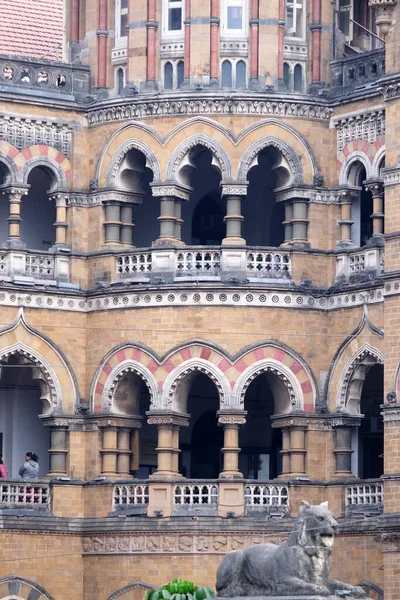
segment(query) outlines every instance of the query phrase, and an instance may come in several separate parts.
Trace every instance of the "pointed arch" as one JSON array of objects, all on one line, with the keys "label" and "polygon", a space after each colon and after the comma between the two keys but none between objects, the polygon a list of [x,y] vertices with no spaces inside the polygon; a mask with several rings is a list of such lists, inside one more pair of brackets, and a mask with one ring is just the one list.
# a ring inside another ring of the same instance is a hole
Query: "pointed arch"
[{"label": "pointed arch", "polygon": [[[21,361],[32,366],[34,379],[38,379],[41,383],[42,399],[47,413],[55,412],[60,413],[73,414],[80,401],[79,391],[76,379],[70,366],[60,349],[56,346],[45,336],[31,327],[27,322],[22,307],[14,323],[0,331],[0,361],[12,355],[18,355]],[[52,365],[58,365],[57,373]]]},{"label": "pointed arch", "polygon": [[177,180],[180,169],[187,164],[190,164],[189,152],[196,146],[202,146],[209,150],[212,156],[212,163],[220,172],[222,179],[228,181],[232,180],[232,167],[228,155],[219,143],[214,139],[202,134],[196,134],[183,141],[175,150],[172,154],[168,163],[166,171],[166,180],[171,181]]},{"label": "pointed arch", "polygon": [[70,184],[72,172],[71,164],[64,154],[50,146],[38,145],[26,149],[15,157],[15,161],[19,169],[19,183],[26,184],[30,173],[34,168],[40,166],[48,168],[54,176],[53,188],[67,189]]},{"label": "pointed arch", "polygon": [[129,139],[119,146],[108,168],[106,179],[106,185],[110,187],[114,187],[121,163],[128,152],[133,149],[140,151],[146,157],[146,165],[153,173],[153,182],[161,181],[161,172],[159,162],[155,154],[148,144],[138,139]]},{"label": "pointed arch", "polygon": [[[24,594],[24,598],[33,598],[36,600],[54,600],[54,598],[42,587],[36,583],[31,581],[28,579],[14,575],[10,575],[5,577],[0,578],[0,598],[19,598],[18,594],[21,592]],[[30,589],[29,595],[27,595],[26,587]]]},{"label": "pointed arch", "polygon": [[139,362],[132,359],[126,359],[117,365],[110,373],[103,390],[102,397],[102,412],[113,412],[116,410],[115,403],[115,393],[118,385],[125,375],[129,373],[137,375],[146,385],[148,389],[150,397],[150,408],[154,407],[157,402],[158,394],[158,388],[157,383],[149,369]]},{"label": "pointed arch", "polygon": [[252,144],[243,155],[239,165],[238,174],[238,180],[242,181],[246,181],[249,170],[255,165],[259,153],[268,147],[272,147],[277,149],[285,160],[287,164],[287,167],[290,172],[290,181],[286,184],[300,184],[304,182],[303,169],[299,157],[287,143],[275,136],[266,136]]}]

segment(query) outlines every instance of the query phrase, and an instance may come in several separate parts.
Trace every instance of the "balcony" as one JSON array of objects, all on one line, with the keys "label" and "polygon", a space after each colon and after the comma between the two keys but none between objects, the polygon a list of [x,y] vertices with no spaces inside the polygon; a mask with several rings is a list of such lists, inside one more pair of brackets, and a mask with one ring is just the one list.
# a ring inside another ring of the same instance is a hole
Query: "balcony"
[{"label": "balcony", "polygon": [[11,282],[24,285],[38,285],[56,286],[69,283],[70,279],[70,257],[64,254],[48,252],[37,252],[26,250],[0,250],[0,281],[7,282]]},{"label": "balcony", "polygon": [[384,269],[384,247],[365,247],[357,250],[352,249],[338,253],[336,259],[336,277],[337,281],[342,280],[351,283],[357,283],[374,279],[383,273]]},{"label": "balcony", "polygon": [[161,249],[154,248],[139,252],[135,251],[116,255],[115,272],[116,282],[136,283],[147,282],[152,282],[161,278],[168,282],[213,281],[228,281],[233,278],[257,282],[287,282],[291,280],[291,252],[264,248],[230,248],[218,247],[187,246],[175,248]]},{"label": "balcony", "polygon": [[333,96],[346,95],[373,86],[385,73],[385,49],[380,48],[378,49],[363,53],[359,55],[337,59],[331,61],[332,77],[332,88],[331,92]]},{"label": "balcony", "polygon": [[73,100],[86,101],[90,92],[90,70],[88,66],[24,58],[20,59],[13,56],[0,55],[0,93],[23,93],[27,95],[36,97],[41,96],[53,99]]}]

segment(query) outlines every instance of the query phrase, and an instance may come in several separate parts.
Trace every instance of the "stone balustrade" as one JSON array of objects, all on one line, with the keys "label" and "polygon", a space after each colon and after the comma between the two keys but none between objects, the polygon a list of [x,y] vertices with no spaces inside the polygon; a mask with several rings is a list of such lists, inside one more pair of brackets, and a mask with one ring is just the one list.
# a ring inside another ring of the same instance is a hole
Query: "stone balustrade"
[{"label": "stone balustrade", "polygon": [[290,512],[289,497],[289,492],[288,487],[280,485],[275,485],[271,484],[267,485],[254,484],[252,485],[246,485],[244,489],[244,501],[245,507],[268,507],[279,510],[283,509],[283,511],[288,513]]},{"label": "stone balustrade", "polygon": [[382,480],[378,479],[374,480],[358,481],[355,483],[346,487],[345,508],[347,514],[355,514],[353,513],[367,514],[371,513],[378,514],[383,512],[384,498],[384,485]]},{"label": "stone balustrade", "polygon": [[90,93],[90,71],[89,66],[34,59],[20,58],[0,54],[0,88],[1,92],[23,93],[29,95],[45,96],[54,99],[59,98],[83,101],[87,99]]},{"label": "stone balustrade", "polygon": [[70,260],[69,256],[63,253],[41,252],[34,252],[26,250],[17,250],[13,249],[0,251],[0,280],[26,285],[43,284],[56,286],[60,283],[68,283],[70,280]]},{"label": "stone balustrade", "polygon": [[38,482],[30,482],[6,480],[1,480],[0,487],[0,510],[6,508],[11,508],[37,510],[50,510],[50,491],[48,483]]},{"label": "stone balustrade", "polygon": [[195,484],[175,485],[173,494],[175,506],[195,506],[214,505],[218,504],[218,483],[208,483],[206,484]]},{"label": "stone balustrade", "polygon": [[142,483],[128,484],[123,484],[115,485],[113,489],[113,510],[135,506],[146,506],[149,502],[149,488],[147,482],[140,482]]},{"label": "stone balustrade", "polygon": [[197,280],[201,281],[212,280],[228,281],[231,277],[246,280],[258,282],[262,280],[278,280],[287,281],[291,279],[291,254],[287,251],[282,251],[265,248],[238,248],[194,246],[182,248],[155,248],[121,254],[116,255],[116,282],[125,281],[138,282],[155,281],[163,278],[166,283]]},{"label": "stone balustrade", "polygon": [[370,278],[374,278],[384,272],[384,247],[366,246],[360,249],[356,249],[339,251],[336,258],[336,276],[337,280],[344,279],[349,281]]},{"label": "stone balustrade", "polygon": [[370,86],[378,81],[385,73],[385,48],[380,48],[367,52],[361,53],[360,55],[337,59],[331,61],[332,77],[332,87],[331,94],[336,95],[348,94],[358,89],[362,89],[366,86]]}]

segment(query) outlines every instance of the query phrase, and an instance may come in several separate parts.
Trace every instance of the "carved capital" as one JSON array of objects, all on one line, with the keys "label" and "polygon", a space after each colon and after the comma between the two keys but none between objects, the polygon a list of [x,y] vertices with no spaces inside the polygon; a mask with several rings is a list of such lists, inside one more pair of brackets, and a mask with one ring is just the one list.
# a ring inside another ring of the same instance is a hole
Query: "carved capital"
[{"label": "carved capital", "polygon": [[351,204],[354,199],[357,198],[361,190],[361,188],[344,188],[338,190],[338,199],[340,204]]},{"label": "carved capital", "polygon": [[365,182],[365,190],[371,192],[373,197],[379,197],[383,196],[384,190],[383,181],[381,180],[376,179],[374,180],[369,180]]},{"label": "carved capital", "polygon": [[180,414],[164,413],[159,413],[150,411],[146,413],[148,418],[147,422],[149,425],[166,426],[170,426],[187,427],[189,424],[189,415],[185,414],[179,415]]},{"label": "carved capital", "polygon": [[156,183],[151,185],[152,193],[153,197],[170,197],[188,201],[192,190],[189,186],[184,186],[179,184],[173,183],[166,183],[162,184]]},{"label": "carved capital", "polygon": [[376,20],[375,20],[379,35],[385,38],[392,24],[393,18],[393,10],[397,3],[397,0],[369,0],[369,6],[375,9]]},{"label": "carved capital", "polygon": [[239,426],[246,424],[246,419],[247,411],[240,411],[242,412],[235,413],[225,412],[227,413],[221,412],[218,413],[218,424],[223,427],[224,426],[234,425]]},{"label": "carved capital", "polygon": [[28,194],[30,188],[30,184],[25,186],[14,186],[6,187],[2,189],[2,194],[8,196],[10,203],[19,203],[24,195]]},{"label": "carved capital", "polygon": [[49,194],[49,199],[50,201],[54,201],[57,207],[65,207],[68,205],[69,197],[69,193],[64,191],[51,191]]},{"label": "carved capital", "polygon": [[221,196],[247,196],[248,182],[243,183],[243,182],[238,183],[234,182],[221,182],[220,186],[221,190]]},{"label": "carved capital", "polygon": [[283,202],[291,200],[302,199],[306,201],[309,201],[312,195],[315,191],[310,188],[293,187],[289,188],[276,191],[276,202]]},{"label": "carved capital", "polygon": [[142,204],[144,196],[144,194],[114,189],[104,188],[105,189],[98,190],[93,195],[96,199],[96,204],[106,204],[110,202],[126,203],[135,204]]}]

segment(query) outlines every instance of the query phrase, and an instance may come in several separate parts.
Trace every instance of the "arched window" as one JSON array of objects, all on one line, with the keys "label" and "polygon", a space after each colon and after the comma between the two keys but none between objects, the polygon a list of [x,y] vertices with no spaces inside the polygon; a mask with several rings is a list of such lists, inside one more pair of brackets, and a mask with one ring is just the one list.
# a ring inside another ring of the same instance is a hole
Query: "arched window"
[{"label": "arched window", "polygon": [[167,62],[164,67],[164,89],[173,89],[173,67],[171,63]]},{"label": "arched window", "polygon": [[179,61],[177,65],[177,88],[181,88],[183,84],[184,80],[184,63],[183,61]]},{"label": "arched window", "polygon": [[236,88],[239,89],[245,89],[246,87],[246,64],[243,60],[237,62],[236,69]]},{"label": "arched window", "polygon": [[230,61],[226,60],[222,63],[222,73],[221,84],[223,88],[231,88],[232,86],[232,65]]},{"label": "arched window", "polygon": [[303,89],[302,74],[302,66],[298,64],[297,64],[294,69],[294,91],[302,91]]},{"label": "arched window", "polygon": [[288,36],[298,38],[305,38],[304,21],[304,9],[303,4],[304,0],[286,0],[285,13],[285,35]]},{"label": "arched window", "polygon": [[115,5],[115,45],[118,46],[125,45],[127,41],[127,33],[126,29],[128,21],[128,0],[116,0]]},{"label": "arched window", "polygon": [[286,63],[284,63],[283,68],[283,80],[284,86],[288,89],[289,89],[290,81],[290,72],[289,65]]},{"label": "arched window", "polygon": [[125,74],[123,69],[121,68],[119,68],[117,72],[117,94],[120,95],[121,95],[123,90],[125,86]]}]

